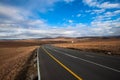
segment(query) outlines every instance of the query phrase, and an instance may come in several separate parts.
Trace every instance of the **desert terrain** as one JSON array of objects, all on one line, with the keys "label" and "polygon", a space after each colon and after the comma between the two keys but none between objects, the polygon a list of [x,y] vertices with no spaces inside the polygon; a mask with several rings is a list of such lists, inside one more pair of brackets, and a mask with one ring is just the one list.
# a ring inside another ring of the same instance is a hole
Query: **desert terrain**
[{"label": "desert terrain", "polygon": [[24,67],[28,59],[33,55],[33,51],[37,48],[37,46],[32,44],[32,43],[30,44],[23,41],[0,41],[0,80],[14,80],[18,78],[16,78],[19,74],[19,73]]},{"label": "desert terrain", "polygon": [[[49,39],[51,40],[41,39],[43,40],[35,39],[28,39],[24,40],[1,40],[0,43],[0,80],[19,80],[17,79],[22,80],[32,80],[30,79],[31,75],[30,73],[32,73],[32,76],[34,76],[33,73],[34,73],[36,77],[36,72],[34,71],[38,68],[34,68],[33,66],[37,66],[33,64],[34,62],[34,61],[36,54],[36,47],[37,49],[40,45],[45,44],[46,44],[50,43],[48,44],[57,43],[55,42],[59,43],[64,42],[63,40],[59,41],[60,40],[55,40]],[[29,70],[26,70],[26,68],[29,68]],[[25,76],[29,75],[28,76],[28,77]],[[32,67],[28,67],[31,66],[32,66]]]},{"label": "desert terrain", "polygon": [[[36,66],[34,64],[30,62],[32,60],[33,62],[33,57],[35,57],[36,52],[36,48],[43,44],[52,44],[54,46],[66,48],[72,49],[76,49],[82,51],[92,52],[105,54],[114,55],[120,55],[120,39],[118,38],[103,39],[101,38],[57,38],[53,39],[45,39],[25,40],[7,40],[5,41],[1,40],[0,43],[0,75],[0,80],[18,80],[18,78],[20,79],[19,80],[23,78],[20,78],[24,73],[26,76],[27,72],[28,74],[32,72],[35,74],[34,70],[38,71],[32,67],[29,68],[28,66],[32,65]],[[26,74],[25,73],[24,69],[25,69],[28,68],[30,69],[26,71]],[[27,78],[26,78],[26,80],[31,80]]]},{"label": "desert terrain", "polygon": [[75,39],[70,41],[66,43],[56,44],[53,45],[59,47],[74,49],[77,49],[83,51],[87,51],[99,53],[109,54],[116,55],[120,55],[120,39],[118,38],[110,38],[106,39],[98,38],[85,38],[81,39]]}]

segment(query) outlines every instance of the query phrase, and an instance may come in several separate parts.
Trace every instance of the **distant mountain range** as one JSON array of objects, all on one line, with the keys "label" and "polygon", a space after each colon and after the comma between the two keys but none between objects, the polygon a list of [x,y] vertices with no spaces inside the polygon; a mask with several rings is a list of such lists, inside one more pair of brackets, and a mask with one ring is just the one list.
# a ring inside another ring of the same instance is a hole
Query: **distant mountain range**
[{"label": "distant mountain range", "polygon": [[94,39],[98,38],[96,39],[105,39],[116,38],[120,38],[120,36],[94,36],[82,37],[64,37],[61,36],[53,38],[49,37],[39,38],[35,38],[23,39],[0,39],[1,40],[36,40],[49,39],[84,39],[85,38]]}]

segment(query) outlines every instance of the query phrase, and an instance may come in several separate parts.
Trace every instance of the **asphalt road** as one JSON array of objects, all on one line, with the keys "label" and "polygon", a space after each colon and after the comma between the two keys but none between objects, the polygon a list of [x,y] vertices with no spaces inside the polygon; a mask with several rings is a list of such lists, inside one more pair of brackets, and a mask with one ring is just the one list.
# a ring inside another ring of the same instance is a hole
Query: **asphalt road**
[{"label": "asphalt road", "polygon": [[44,45],[40,47],[38,51],[39,64],[40,74],[41,80],[120,80],[120,57],[118,56],[113,56],[101,54],[97,54],[88,52],[84,52],[76,50],[67,49],[55,47],[48,45]]}]

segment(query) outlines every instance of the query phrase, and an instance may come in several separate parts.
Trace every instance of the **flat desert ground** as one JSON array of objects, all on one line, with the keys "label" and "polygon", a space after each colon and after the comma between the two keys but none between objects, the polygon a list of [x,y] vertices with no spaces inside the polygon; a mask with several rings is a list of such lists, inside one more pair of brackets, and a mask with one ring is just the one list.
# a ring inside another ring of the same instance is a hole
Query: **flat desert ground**
[{"label": "flat desert ground", "polygon": [[93,39],[85,38],[87,39],[82,38],[84,39],[76,39],[72,40],[69,42],[68,43],[54,44],[54,46],[66,48],[75,49],[83,51],[87,51],[99,53],[102,53],[116,55],[120,55],[120,38],[116,39],[110,39],[112,38],[108,39]]},{"label": "flat desert ground", "polygon": [[25,64],[28,59],[32,54],[32,53],[37,47],[37,46],[32,44],[31,42],[31,44],[23,41],[0,41],[0,80],[15,80],[16,77]]}]

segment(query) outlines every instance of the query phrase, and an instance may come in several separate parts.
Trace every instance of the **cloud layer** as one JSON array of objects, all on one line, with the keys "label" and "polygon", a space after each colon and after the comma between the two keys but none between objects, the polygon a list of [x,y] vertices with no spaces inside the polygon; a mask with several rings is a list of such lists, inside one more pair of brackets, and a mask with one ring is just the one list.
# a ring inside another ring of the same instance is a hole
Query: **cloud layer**
[{"label": "cloud layer", "polygon": [[115,8],[120,8],[120,4],[119,3],[115,3],[105,2],[99,2],[96,0],[83,0],[83,4],[84,3],[89,6],[94,7],[102,8],[106,9]]},{"label": "cloud layer", "polygon": [[[45,13],[50,10],[53,9],[54,9],[54,5],[59,2],[62,2],[59,0],[37,0],[37,2],[36,2],[32,0],[28,0],[30,1],[23,6],[30,5],[30,8],[26,7],[26,9],[20,6],[12,6],[12,4],[5,4],[5,2],[2,2],[0,6],[0,39],[18,39],[35,38],[52,37],[63,36],[70,37],[74,37],[93,36],[116,36],[120,35],[120,17],[119,17],[115,17],[119,15],[120,16],[120,10],[108,11],[105,10],[107,9],[116,8],[120,8],[120,4],[118,3],[102,2],[101,4],[95,0],[83,0],[83,3],[91,7],[96,7],[100,9],[89,10],[85,12],[88,13],[91,15],[96,14],[94,15],[97,15],[92,17],[92,21],[88,24],[89,23],[80,23],[82,22],[75,23],[75,21],[71,19],[67,20],[68,23],[64,23],[61,25],[57,25],[51,26],[50,23],[49,25],[45,19],[39,18],[34,13],[34,9],[38,8],[37,9],[37,11],[41,13]],[[63,0],[63,2],[68,4],[73,2],[76,0]],[[76,18],[80,18],[82,15],[83,14],[80,13],[76,14]],[[21,4],[23,4],[22,2],[21,0]],[[113,19],[114,18],[116,19]]]}]

